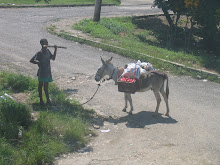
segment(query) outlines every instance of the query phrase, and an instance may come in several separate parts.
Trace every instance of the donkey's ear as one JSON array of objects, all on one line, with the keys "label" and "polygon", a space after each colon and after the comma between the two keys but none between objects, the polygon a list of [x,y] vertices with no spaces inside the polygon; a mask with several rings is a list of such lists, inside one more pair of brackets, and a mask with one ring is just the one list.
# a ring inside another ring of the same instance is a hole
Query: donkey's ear
[{"label": "donkey's ear", "polygon": [[114,58],[112,56],[110,59],[105,62],[108,63]]},{"label": "donkey's ear", "polygon": [[103,60],[101,56],[100,55],[103,66],[104,64],[105,66],[105,61]]}]

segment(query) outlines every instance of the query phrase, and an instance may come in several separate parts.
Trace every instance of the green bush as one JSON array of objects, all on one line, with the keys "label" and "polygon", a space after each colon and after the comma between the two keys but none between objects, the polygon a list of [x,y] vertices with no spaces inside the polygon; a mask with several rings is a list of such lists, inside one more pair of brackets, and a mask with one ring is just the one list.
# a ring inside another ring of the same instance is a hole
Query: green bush
[{"label": "green bush", "polygon": [[53,163],[54,157],[58,156],[58,154],[63,153],[68,151],[68,147],[58,139],[56,137],[50,136],[42,132],[38,132],[34,126],[30,126],[29,131],[24,131],[22,139],[24,145],[21,145],[17,151],[16,158],[16,164],[21,165],[29,165]]},{"label": "green bush", "polygon": [[[114,18],[110,19],[104,18],[102,19],[101,19],[99,24],[110,30],[111,32],[117,35],[118,34],[122,32],[126,32],[133,31],[135,28],[135,26],[129,22],[124,22],[126,21],[122,19],[124,18]],[[129,19],[128,17],[126,20]]]},{"label": "green bush", "polygon": [[8,87],[12,89],[17,92],[23,92],[27,90],[32,90],[36,88],[37,88],[37,80],[32,79],[31,77],[25,76],[21,74],[10,73],[2,72],[0,75],[0,82],[5,88],[9,88]]},{"label": "green bush", "polygon": [[57,85],[53,83],[51,83],[49,87],[49,91],[50,95],[51,98],[53,103],[56,104],[67,104],[69,103],[67,99],[65,98],[67,98],[67,94],[63,91],[59,89]]},{"label": "green bush", "polygon": [[100,22],[94,22],[90,19],[88,20],[86,19],[81,21],[72,28],[74,28],[80,30],[82,30],[83,33],[90,33],[92,36],[102,38],[110,39],[114,38],[117,34],[125,32],[132,32],[135,28],[136,26],[132,24],[133,23],[126,21],[131,18],[127,17],[129,18],[113,18],[109,19],[105,18],[101,19]]},{"label": "green bush", "polygon": [[90,33],[92,36],[100,38],[112,39],[113,37],[113,33],[108,29],[104,27],[103,27],[99,24],[97,24],[97,25],[93,27],[91,32]]},{"label": "green bush", "polygon": [[38,120],[36,121],[35,126],[37,128],[38,132],[41,132],[46,134],[55,136],[63,138],[67,143],[77,143],[75,142],[86,143],[85,136],[89,134],[90,132],[88,128],[88,124],[85,122],[84,122],[79,118],[73,118],[72,116],[68,115],[64,115],[57,113],[41,112],[41,113]]},{"label": "green bush", "polygon": [[14,152],[14,148],[9,144],[8,144],[4,138],[0,138],[0,164],[3,165],[9,165],[13,164]]},{"label": "green bush", "polygon": [[30,125],[31,121],[31,116],[29,108],[25,105],[21,103],[16,103],[15,101],[8,99],[6,100],[1,100],[0,103],[0,119],[1,117],[0,124],[0,135],[3,136],[8,139],[13,139],[18,137],[19,128],[23,127],[26,128]]},{"label": "green bush", "polygon": [[[21,82],[24,80],[29,83],[26,89],[31,90],[31,97],[32,107],[37,116],[32,122],[29,108],[26,104],[18,103],[8,98],[6,100],[0,99],[0,165],[6,165],[10,164],[21,165],[46,164],[51,164],[54,160],[54,158],[60,154],[75,150],[85,145],[88,139],[87,135],[91,133],[88,123],[94,112],[92,111],[86,110],[75,100],[69,99],[66,93],[58,88],[56,84],[52,83],[49,88],[52,101],[57,106],[38,106],[36,98],[38,98],[38,93],[36,89],[37,85],[33,85],[35,81],[24,76],[7,73],[0,73],[0,89],[4,89],[1,95],[9,88],[17,89],[14,84],[17,76],[19,77]],[[19,129],[22,129],[22,136],[18,137]],[[18,86],[21,87],[22,83]],[[11,75],[14,78],[10,78]]]}]

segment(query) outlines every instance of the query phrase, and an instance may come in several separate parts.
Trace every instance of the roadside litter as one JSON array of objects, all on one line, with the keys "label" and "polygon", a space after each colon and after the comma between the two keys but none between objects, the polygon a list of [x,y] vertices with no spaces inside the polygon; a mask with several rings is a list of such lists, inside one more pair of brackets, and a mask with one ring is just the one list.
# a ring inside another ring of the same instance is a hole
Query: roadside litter
[{"label": "roadside litter", "polygon": [[106,129],[108,130],[99,130],[103,133],[111,132],[110,131],[110,129]]},{"label": "roadside litter", "polygon": [[13,101],[14,99],[14,98],[8,94],[7,93],[3,93],[5,94],[0,96],[1,99],[6,100],[8,98],[12,99]]}]

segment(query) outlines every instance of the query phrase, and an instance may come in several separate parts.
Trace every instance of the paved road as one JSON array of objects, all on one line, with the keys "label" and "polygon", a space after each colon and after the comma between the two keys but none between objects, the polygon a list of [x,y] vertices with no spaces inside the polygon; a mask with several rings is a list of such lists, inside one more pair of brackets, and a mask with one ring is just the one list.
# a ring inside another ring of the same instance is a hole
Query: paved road
[{"label": "paved road", "polygon": [[124,6],[134,6],[132,7],[136,6],[147,5],[152,5],[154,1],[155,0],[121,0],[121,5]]},{"label": "paved road", "polygon": [[[146,165],[150,164],[161,165],[187,165],[191,164],[208,165],[220,165],[220,132],[219,128],[220,122],[220,100],[220,85],[215,83],[197,80],[187,77],[179,77],[170,75],[170,112],[171,118],[167,118],[163,115],[157,118],[152,118],[151,115],[155,108],[156,102],[152,92],[135,94],[133,99],[135,111],[133,116],[129,116],[121,111],[124,105],[123,97],[122,93],[117,92],[117,88],[111,80],[103,84],[95,98],[86,106],[90,108],[94,108],[98,113],[108,116],[117,116],[119,120],[115,120],[106,123],[101,129],[110,129],[110,133],[97,133],[100,135],[90,144],[92,152],[85,152],[71,155],[67,158],[58,160],[57,164],[84,164],[118,164],[125,165],[135,164]],[[106,59],[112,56],[114,57],[113,62],[116,66],[121,66],[132,61],[116,54],[102,51],[99,49],[65,40],[47,33],[44,27],[56,19],[69,18],[89,17],[93,15],[93,7],[76,7],[74,8],[36,8],[14,9],[0,9],[0,69],[17,71],[29,75],[36,76],[36,66],[31,65],[28,61],[40,48],[39,40],[42,38],[47,38],[50,44],[54,44],[68,46],[67,50],[58,49],[57,61],[52,63],[54,78],[60,87],[68,90],[71,94],[82,102],[90,98],[96,88],[96,84],[93,79],[94,74],[101,63],[100,56]],[[157,9],[152,9],[150,5],[141,5],[137,6],[127,5],[112,7],[102,7],[102,16],[116,15],[140,15],[161,12]],[[165,114],[165,105],[162,101],[159,113]],[[75,76],[77,80],[70,80]]]}]

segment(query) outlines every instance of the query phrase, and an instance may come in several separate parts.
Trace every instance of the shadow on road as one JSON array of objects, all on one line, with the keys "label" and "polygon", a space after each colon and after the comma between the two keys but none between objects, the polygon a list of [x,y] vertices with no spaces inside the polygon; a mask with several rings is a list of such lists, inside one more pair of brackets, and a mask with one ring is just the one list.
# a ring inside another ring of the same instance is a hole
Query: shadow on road
[{"label": "shadow on road", "polygon": [[172,118],[173,117],[162,116],[162,114],[157,114],[159,115],[155,117],[151,116],[155,113],[146,111],[141,111],[141,112],[131,115],[129,115],[115,119],[111,117],[105,120],[107,121],[115,124],[115,125],[119,123],[126,123],[126,126],[129,128],[143,128],[148,125],[156,124],[160,123],[167,124],[174,124],[178,122],[178,121]]}]

